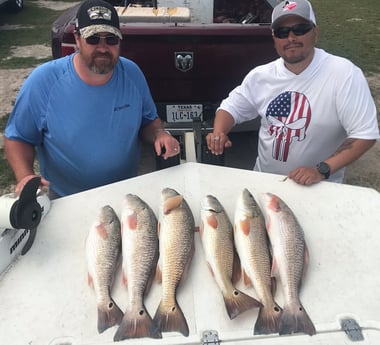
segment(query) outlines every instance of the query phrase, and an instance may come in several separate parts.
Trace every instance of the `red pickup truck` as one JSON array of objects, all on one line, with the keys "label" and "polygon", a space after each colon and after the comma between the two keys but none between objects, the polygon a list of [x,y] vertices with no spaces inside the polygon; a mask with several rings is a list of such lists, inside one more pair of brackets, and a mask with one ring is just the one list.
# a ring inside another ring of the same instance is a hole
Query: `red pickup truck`
[{"label": "red pickup truck", "polygon": [[[121,55],[135,61],[144,72],[160,116],[165,122],[166,128],[178,133],[194,126],[194,118],[202,128],[211,128],[216,108],[232,89],[240,83],[248,71],[277,57],[273,44],[270,24],[273,7],[281,0],[182,0],[126,1],[114,0],[113,4],[117,9],[120,19],[123,38],[121,45]],[[52,57],[57,58],[72,53],[75,49],[73,33],[74,27],[74,19],[78,4],[65,12],[52,25]],[[258,121],[238,126],[238,130],[250,130],[258,128]]]}]

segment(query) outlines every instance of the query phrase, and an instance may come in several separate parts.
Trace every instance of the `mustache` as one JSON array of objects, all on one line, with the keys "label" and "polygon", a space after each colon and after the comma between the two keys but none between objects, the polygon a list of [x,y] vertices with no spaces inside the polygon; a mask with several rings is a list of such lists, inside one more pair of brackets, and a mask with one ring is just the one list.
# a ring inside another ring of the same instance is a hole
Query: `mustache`
[{"label": "mustache", "polygon": [[92,58],[103,57],[107,57],[111,59],[113,58],[113,55],[108,52],[96,52],[92,54]]},{"label": "mustache", "polygon": [[284,48],[285,49],[291,48],[294,47],[303,47],[303,44],[301,43],[289,43],[285,45]]}]

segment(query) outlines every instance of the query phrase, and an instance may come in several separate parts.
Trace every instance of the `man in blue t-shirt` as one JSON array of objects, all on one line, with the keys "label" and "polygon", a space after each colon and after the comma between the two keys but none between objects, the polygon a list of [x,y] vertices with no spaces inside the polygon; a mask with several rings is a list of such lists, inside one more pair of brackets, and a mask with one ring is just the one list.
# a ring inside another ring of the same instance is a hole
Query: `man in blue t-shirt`
[{"label": "man in blue t-shirt", "polygon": [[143,73],[136,64],[129,60],[119,56],[121,35],[118,15],[113,6],[102,0],[87,0],[79,7],[77,15],[75,37],[78,52],[66,57],[45,63],[34,70],[24,83],[20,91],[5,131],[5,145],[6,155],[17,179],[16,193],[19,193],[27,181],[35,176],[33,165],[36,147],[42,178],[42,186],[49,186],[52,195],[63,196],[132,177],[137,175],[140,157],[139,138],[153,144],[157,155],[162,155],[164,159],[179,154],[179,142],[165,131],[158,115]]}]

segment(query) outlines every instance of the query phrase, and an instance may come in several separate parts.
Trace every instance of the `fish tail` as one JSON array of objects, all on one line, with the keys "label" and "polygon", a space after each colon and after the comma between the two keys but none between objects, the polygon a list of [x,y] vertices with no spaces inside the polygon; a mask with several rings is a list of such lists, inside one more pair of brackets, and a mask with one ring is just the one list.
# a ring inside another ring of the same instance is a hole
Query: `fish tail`
[{"label": "fish tail", "polygon": [[189,336],[189,330],[187,322],[185,317],[182,311],[177,302],[175,302],[171,307],[165,307],[162,301],[161,302],[157,309],[156,313],[154,317],[153,322],[158,328],[162,332],[179,332],[185,336]]},{"label": "fish tail", "polygon": [[304,333],[310,335],[310,336],[316,334],[316,330],[314,325],[307,313],[301,304],[300,304],[295,308],[285,306],[280,320],[279,329],[279,334],[282,335],[296,333]]},{"label": "fish tail", "polygon": [[279,332],[279,325],[282,313],[282,309],[275,303],[270,307],[266,307],[260,308],[259,312],[254,328],[254,335],[265,334],[271,334]]},{"label": "fish tail", "polygon": [[154,324],[152,318],[144,307],[139,310],[137,314],[127,311],[124,315],[123,319],[119,327],[114,336],[114,341],[120,341],[125,339],[138,338],[148,337],[153,338],[162,338],[161,332],[159,330]]},{"label": "fish tail", "polygon": [[233,319],[245,311],[253,308],[262,307],[262,305],[259,301],[235,288],[231,293],[227,294],[223,294],[224,301],[227,312],[231,320]]},{"label": "fish tail", "polygon": [[116,303],[111,299],[108,305],[108,309],[106,310],[103,309],[98,307],[98,332],[101,333],[105,331],[107,329],[117,324],[120,324],[123,318],[123,313]]}]

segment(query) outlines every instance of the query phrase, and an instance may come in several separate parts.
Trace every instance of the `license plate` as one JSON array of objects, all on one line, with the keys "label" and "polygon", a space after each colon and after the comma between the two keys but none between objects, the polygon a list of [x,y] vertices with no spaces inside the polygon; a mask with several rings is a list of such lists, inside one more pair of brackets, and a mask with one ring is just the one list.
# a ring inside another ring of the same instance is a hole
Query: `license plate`
[{"label": "license plate", "polygon": [[193,118],[200,117],[201,121],[202,119],[202,114],[203,108],[202,104],[183,104],[179,105],[166,105],[167,122],[173,123],[180,122],[192,122]]}]

